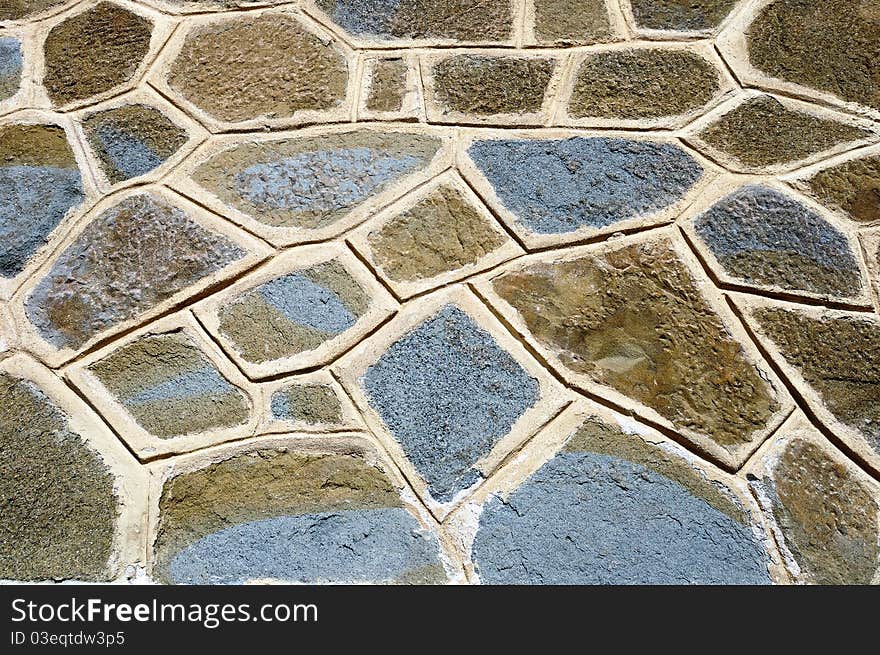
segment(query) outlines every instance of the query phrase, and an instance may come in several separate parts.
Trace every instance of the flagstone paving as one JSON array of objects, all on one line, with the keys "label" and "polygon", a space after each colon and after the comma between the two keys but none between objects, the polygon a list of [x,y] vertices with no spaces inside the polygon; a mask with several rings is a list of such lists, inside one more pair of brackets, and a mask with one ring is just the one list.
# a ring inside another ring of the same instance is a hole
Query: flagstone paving
[{"label": "flagstone paving", "polygon": [[0,581],[154,581],[165,584],[316,583],[461,584],[880,584],[880,75],[880,10],[874,0],[41,0],[0,6],[0,493]]}]

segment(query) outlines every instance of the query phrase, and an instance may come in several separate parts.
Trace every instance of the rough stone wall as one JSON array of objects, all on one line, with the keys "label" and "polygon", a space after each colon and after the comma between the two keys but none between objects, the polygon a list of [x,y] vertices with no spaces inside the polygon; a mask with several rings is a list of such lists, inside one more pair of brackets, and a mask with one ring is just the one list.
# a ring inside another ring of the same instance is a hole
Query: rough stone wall
[{"label": "rough stone wall", "polygon": [[243,582],[865,584],[880,582],[880,2],[871,0],[11,0],[0,9],[0,581]]}]

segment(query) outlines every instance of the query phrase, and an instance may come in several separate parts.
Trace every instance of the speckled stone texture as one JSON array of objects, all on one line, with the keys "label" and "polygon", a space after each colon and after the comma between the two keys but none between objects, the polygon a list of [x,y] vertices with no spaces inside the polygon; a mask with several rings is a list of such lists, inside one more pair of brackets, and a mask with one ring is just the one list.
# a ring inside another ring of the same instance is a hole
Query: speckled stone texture
[{"label": "speckled stone texture", "polygon": [[69,0],[5,0],[0,7],[0,20],[18,20],[39,14],[61,6]]},{"label": "speckled stone texture", "polygon": [[149,49],[153,24],[149,20],[112,3],[104,2],[66,20],[52,29],[45,42],[44,50],[45,66],[44,84],[53,102],[59,105],[81,100],[109,91],[132,78]]},{"label": "speckled stone texture", "polygon": [[470,42],[503,41],[509,37],[512,29],[512,3],[507,0],[386,0],[317,0],[317,5],[331,17],[342,29],[355,36],[371,39],[399,39],[416,40],[423,39],[454,40]]},{"label": "speckled stone texture", "polygon": [[535,20],[534,28],[536,40],[541,45],[576,45],[594,43],[608,40],[611,36],[611,30],[608,11],[604,0],[534,0]]},{"label": "speckled stone texture", "polygon": [[744,172],[756,172],[768,166],[786,164],[800,160],[842,144],[866,138],[870,133],[862,129],[813,116],[799,111],[790,110],[772,96],[758,96],[747,101],[725,114],[699,134],[700,139],[714,148],[735,158],[740,164]]},{"label": "speckled stone texture", "polygon": [[861,275],[857,261],[844,234],[816,213],[783,193],[766,187],[749,185],[736,191],[713,206],[694,221],[694,228],[727,273],[749,284],[844,297],[856,296],[861,290]]},{"label": "speckled stone texture", "polygon": [[337,424],[342,421],[342,409],[340,401],[335,391],[329,385],[309,384],[294,384],[275,392],[271,398],[271,407],[272,417],[277,420],[303,422],[310,425]]},{"label": "speckled stone texture", "polygon": [[27,316],[45,340],[57,347],[77,348],[101,332],[135,317],[205,277],[242,258],[247,254],[241,247],[196,223],[182,210],[157,197],[147,194],[139,194],[126,199],[94,219],[72,244],[56,258],[52,267],[39,281],[26,302]]},{"label": "speckled stone texture", "polygon": [[591,418],[574,434],[563,449],[506,498],[492,496],[483,509],[473,547],[475,567],[482,583],[497,584],[769,584],[767,555],[753,533],[746,512],[730,490],[707,480],[682,457]]},{"label": "speckled stone texture", "polygon": [[699,31],[711,29],[719,25],[737,4],[738,0],[630,0],[634,17],[638,26],[646,29],[680,31]]},{"label": "speckled stone texture", "polygon": [[117,508],[113,477],[99,455],[84,442],[83,436],[70,431],[65,414],[31,381],[0,373],[0,486],[0,495],[4,500],[0,526],[0,579],[41,580],[73,578],[96,581],[106,580],[106,570],[111,551]]},{"label": "speckled stone texture", "polygon": [[371,582],[438,583],[446,580],[435,537],[422,530],[413,516],[404,509],[397,492],[388,479],[358,454],[307,454],[274,450],[244,453],[169,480],[162,491],[155,575],[168,583],[239,584],[252,580],[271,580],[291,582]]},{"label": "speckled stone texture", "polygon": [[575,118],[594,117],[602,118],[649,119],[680,115],[699,108],[711,100],[718,90],[718,72],[706,59],[689,51],[650,49],[639,49],[628,51],[615,51],[588,56],[580,66],[568,109],[569,115]]},{"label": "speckled stone texture", "polygon": [[749,53],[752,65],[769,75],[835,95],[842,99],[880,109],[880,74],[874,64],[880,57],[880,11],[875,0],[781,0],[768,5],[752,24],[748,33]]},{"label": "speckled stone texture", "polygon": [[291,16],[269,14],[257,17],[243,15],[198,28],[188,35],[183,48],[171,67],[168,80],[170,86],[187,100],[217,119],[225,121],[240,121],[262,117],[289,117],[302,110],[322,111],[337,107],[345,100],[348,77],[348,65],[342,53],[333,45],[308,32]]},{"label": "speckled stone texture", "polygon": [[519,313],[536,339],[557,354],[565,366],[648,406],[675,425],[707,436],[722,448],[731,450],[751,442],[778,408],[774,394],[755,366],[746,360],[741,347],[701,295],[692,276],[666,241],[630,245],[604,254],[554,263],[541,263],[497,277],[492,288]]},{"label": "speckled stone texture", "polygon": [[361,381],[371,404],[426,481],[433,497],[440,502],[452,500],[456,494],[482,479],[482,474],[475,466],[512,427],[519,417],[536,403],[539,397],[538,383],[472,319],[455,305],[448,305],[395,342],[365,374]]},{"label": "speckled stone texture", "polygon": [[102,170],[112,184],[144,175],[154,170],[180,149],[187,141],[187,134],[159,110],[143,105],[128,105],[90,115],[84,122],[84,127],[90,146],[101,161]]},{"label": "speckled stone texture", "polygon": [[426,166],[440,147],[439,140],[426,135],[357,131],[319,137],[244,144],[220,153],[201,166],[194,174],[194,181],[226,203],[267,225],[314,228],[330,225],[372,196],[382,192],[398,180]]},{"label": "speckled stone texture", "polygon": [[584,227],[602,228],[618,222],[654,213],[680,200],[702,175],[702,167],[688,154],[672,144],[614,138],[593,138],[575,137],[562,140],[496,140],[478,141],[469,148],[468,154],[487,179],[504,205],[530,231],[542,234],[569,233]]},{"label": "speckled stone texture", "polygon": [[0,101],[6,100],[18,92],[21,80],[23,57],[20,39],[12,37],[0,36]]},{"label": "speckled stone texture", "polygon": [[12,124],[0,128],[0,195],[3,199],[0,209],[0,276],[10,278],[20,273],[37,250],[44,245],[52,232],[70,211],[84,201],[81,174],[63,128],[55,125],[38,125]]},{"label": "speckled stone texture", "polygon": [[808,180],[808,191],[820,202],[830,207],[842,210],[853,220],[863,223],[880,221],[880,155],[852,160],[823,170]]},{"label": "speckled stone texture", "polygon": [[249,409],[245,395],[227,380],[185,334],[179,333],[145,336],[91,365],[89,369],[141,427],[151,434],[163,438],[200,433],[215,429],[235,426],[248,421]]},{"label": "speckled stone texture", "polygon": [[403,58],[389,58],[376,61],[372,74],[372,79],[369,93],[366,103],[367,110],[379,112],[391,112],[400,111],[403,106],[403,99],[407,77],[408,66]]}]

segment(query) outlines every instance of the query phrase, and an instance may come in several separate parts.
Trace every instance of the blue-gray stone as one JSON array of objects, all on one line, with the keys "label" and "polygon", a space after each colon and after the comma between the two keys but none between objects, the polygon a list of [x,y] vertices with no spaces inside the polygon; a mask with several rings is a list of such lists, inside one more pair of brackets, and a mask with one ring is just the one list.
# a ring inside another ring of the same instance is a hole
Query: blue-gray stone
[{"label": "blue-gray stone", "polygon": [[353,326],[358,319],[345,305],[336,293],[316,283],[303,274],[290,274],[271,281],[259,287],[258,292],[266,302],[289,320],[299,325],[330,334],[339,334]]},{"label": "blue-gray stone", "polygon": [[359,35],[386,36],[391,33],[396,13],[400,5],[400,0],[335,0],[331,16],[334,21],[342,28],[352,34]]},{"label": "blue-gray stone", "polygon": [[170,565],[171,578],[177,584],[241,584],[253,579],[271,579],[302,583],[341,582],[392,582],[415,570],[439,564],[439,546],[435,537],[424,532],[414,518],[401,507],[319,513],[296,516],[282,516],[235,525],[204,537],[185,548],[175,556]]},{"label": "blue-gray stone", "polygon": [[46,242],[49,235],[71,208],[81,203],[84,198],[79,172],[74,169],[17,165],[0,168],[0,197],[3,201],[0,205],[0,276],[13,277],[22,271],[30,257]]},{"label": "blue-gray stone", "polygon": [[293,409],[290,405],[290,399],[288,393],[282,390],[282,391],[275,392],[271,398],[271,409],[273,418],[280,419],[287,419],[294,418]]},{"label": "blue-gray stone", "polygon": [[164,160],[147,145],[135,136],[105,124],[100,126],[97,131],[97,137],[104,150],[109,161],[117,171],[123,175],[125,179],[130,179],[150,172],[162,164]]},{"label": "blue-gray stone", "polygon": [[253,205],[293,211],[327,212],[348,207],[364,200],[386,183],[417,169],[421,163],[420,159],[411,155],[394,156],[368,147],[354,147],[302,153],[274,162],[255,164],[235,175],[234,186],[237,193]]},{"label": "blue-gray stone", "polygon": [[183,372],[126,398],[126,404],[139,404],[176,399],[210,396],[230,392],[236,392],[235,388],[213,368],[206,366],[196,370]]},{"label": "blue-gray stone", "polygon": [[703,168],[681,148],[671,144],[613,138],[593,138],[577,137],[563,140],[496,140],[478,141],[469,148],[469,155],[493,187],[500,200],[527,229],[540,234],[570,233],[584,227],[602,228],[625,220],[655,213],[679,201],[703,175]]},{"label": "blue-gray stone", "polygon": [[499,347],[492,336],[475,324],[469,316],[455,306],[448,305],[439,312],[394,343],[365,374],[362,380],[370,402],[428,485],[431,494],[442,503],[451,500],[457,492],[470,486],[482,478],[473,465],[508,433],[514,424],[539,399],[539,385],[510,355]]},{"label": "blue-gray stone", "polygon": [[14,77],[16,78],[20,77],[23,63],[23,59],[20,39],[12,37],[0,37],[0,78]]},{"label": "blue-gray stone", "polygon": [[613,456],[584,452],[563,452],[542,467],[505,500],[493,496],[484,507],[473,547],[473,558],[482,582],[493,584],[770,584],[766,555],[748,527],[719,511],[678,483],[640,465]]}]

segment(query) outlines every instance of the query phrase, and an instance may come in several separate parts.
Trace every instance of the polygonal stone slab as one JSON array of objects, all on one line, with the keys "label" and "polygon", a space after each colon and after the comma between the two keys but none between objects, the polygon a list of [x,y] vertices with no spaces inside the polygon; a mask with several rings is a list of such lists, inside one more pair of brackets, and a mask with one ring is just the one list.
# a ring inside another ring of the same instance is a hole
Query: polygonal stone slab
[{"label": "polygonal stone slab", "polygon": [[77,129],[95,162],[93,168],[98,174],[98,183],[105,192],[129,182],[145,183],[155,181],[194,150],[197,145],[207,137],[207,132],[182,112],[155,93],[145,90],[137,90],[119,98],[75,114]]},{"label": "polygonal stone slab", "polygon": [[700,36],[709,36],[717,32],[720,27],[733,19],[732,12],[740,0],[622,0],[621,5],[627,20],[637,34],[642,37],[662,39],[677,38],[686,35],[691,37]]},{"label": "polygonal stone slab", "polygon": [[737,469],[793,409],[781,383],[764,365],[746,335],[726,308],[720,292],[700,273],[700,267],[675,231],[667,229],[648,237],[615,238],[600,245],[525,257],[477,280],[476,290],[574,386],[636,413],[663,429],[677,432],[701,452],[729,469]]},{"label": "polygonal stone slab", "polygon": [[381,324],[397,308],[393,298],[343,245],[333,244],[295,249],[278,256],[256,273],[240,280],[222,292],[197,304],[194,310],[200,321],[219,341],[224,350],[252,380],[311,368],[329,362]]},{"label": "polygonal stone slab", "polygon": [[268,246],[180,197],[160,188],[143,187],[104,199],[91,210],[90,217],[64,240],[54,258],[46,262],[14,298],[14,309],[21,334],[27,339],[27,347],[53,365],[61,364],[113,334],[138,325],[176,305],[186,297],[208,289],[223,279],[247,269],[270,253]]},{"label": "polygonal stone slab", "polygon": [[465,287],[456,286],[418,300],[375,335],[360,344],[332,367],[370,426],[434,514],[440,519],[465,495],[489,476],[512,450],[517,448],[569,401],[568,395]]},{"label": "polygonal stone slab", "polygon": [[461,579],[461,573],[449,561],[437,537],[437,525],[408,498],[401,477],[358,435],[293,436],[251,440],[235,446],[209,450],[150,466],[153,479],[150,568],[154,580],[182,584],[242,584],[247,582],[440,584]]},{"label": "polygonal stone slab", "polygon": [[287,134],[230,136],[214,139],[175,174],[175,188],[277,245],[289,245],[329,239],[363,221],[379,209],[415,186],[431,178],[451,163],[451,143],[448,135],[435,131],[415,133],[409,128],[342,128],[303,130]]},{"label": "polygonal stone slab", "polygon": [[736,306],[761,346],[795,388],[813,414],[853,450],[880,471],[880,321],[875,314],[850,312],[803,306],[737,295],[734,299]]},{"label": "polygonal stone slab", "polygon": [[194,450],[229,440],[253,436],[257,427],[256,392],[240,372],[228,361],[187,312],[155,323],[81,359],[64,370],[64,374],[89,400],[141,459]]},{"label": "polygonal stone slab", "polygon": [[737,87],[710,45],[672,44],[634,47],[622,44],[605,50],[591,51],[573,58],[572,74],[560,94],[567,104],[560,109],[561,117],[554,121],[559,124],[583,126],[656,128],[681,127],[719,102]]},{"label": "polygonal stone slab", "polygon": [[750,3],[727,24],[718,39],[719,49],[744,85],[777,90],[786,94],[840,106],[878,118],[880,114],[880,81],[876,76],[874,63],[880,55],[880,37],[876,9],[871,3],[853,3],[848,0],[760,0]]},{"label": "polygonal stone slab", "polygon": [[26,356],[18,355],[0,362],[0,465],[0,487],[5,507],[0,522],[0,578],[18,581],[77,580],[106,581],[133,574],[133,567],[145,563],[143,528],[147,509],[147,475],[105,425],[50,371]]},{"label": "polygonal stone slab", "polygon": [[262,396],[262,409],[264,413],[259,432],[268,434],[293,432],[322,433],[347,432],[365,429],[364,424],[345,391],[326,369],[312,373],[284,378],[280,380],[260,385]]},{"label": "polygonal stone slab", "polygon": [[461,142],[458,161],[462,173],[511,230],[530,250],[587,240],[599,235],[630,231],[643,227],[671,222],[687,207],[717,172],[713,166],[685,151],[678,142],[670,139],[610,136],[600,133],[578,133],[567,131],[549,131],[540,135],[500,132],[471,134]]},{"label": "polygonal stone slab", "polygon": [[58,12],[65,5],[76,5],[78,0],[7,0],[0,8],[0,21],[15,21],[32,18],[38,15],[45,15]]},{"label": "polygonal stone slab", "polygon": [[0,126],[0,195],[3,200],[0,210],[0,298],[7,298],[38,264],[42,255],[54,248],[63,232],[59,227],[70,225],[87,206],[87,196],[93,191],[88,178],[80,172],[88,169],[81,152],[73,146],[77,142],[68,122],[47,114],[29,111],[10,115]]},{"label": "polygonal stone slab", "polygon": [[173,24],[161,15],[132,4],[123,5],[105,0],[98,0],[73,9],[47,23],[40,31],[43,47],[42,86],[51,105],[67,109],[109,97],[135,86],[147,67],[149,61],[158,51],[171,32]]},{"label": "polygonal stone slab", "polygon": [[774,531],[790,574],[799,583],[831,585],[880,583],[880,486],[826,441],[801,414],[796,414],[780,428],[777,436],[765,446],[747,470],[748,478]]},{"label": "polygonal stone slab", "polygon": [[359,102],[358,113],[358,120],[395,120],[417,118],[422,114],[422,102],[421,83],[417,56],[406,51],[402,51],[377,57],[366,57],[363,61],[364,72],[361,83],[362,91]]},{"label": "polygonal stone slab", "polygon": [[454,0],[443,2],[432,0],[402,0],[391,2],[384,0],[309,0],[308,11],[324,22],[335,23],[341,33],[360,47],[419,45],[481,44],[492,43],[513,44],[515,27],[519,21],[519,6],[507,0]]},{"label": "polygonal stone slab", "polygon": [[606,0],[532,0],[526,3],[524,34],[524,42],[529,45],[554,46],[585,45],[619,40],[625,29],[622,18],[615,9],[608,8]]},{"label": "polygonal stone slab", "polygon": [[425,96],[427,117],[430,122],[496,125],[544,125],[550,116],[551,106],[563,69],[554,56],[546,53],[517,55],[505,50],[480,50],[469,52],[455,51],[451,54],[423,55],[420,60]]},{"label": "polygonal stone slab", "polygon": [[489,584],[764,584],[786,580],[759,511],[744,482],[713,467],[643,424],[590,402],[579,401],[546,427],[511,461],[445,522],[457,540],[472,579]]},{"label": "polygonal stone slab", "polygon": [[211,130],[276,127],[318,122],[335,122],[351,120],[356,80],[353,52],[298,11],[284,9],[200,16],[187,21],[186,28],[177,32],[167,45],[162,65],[150,80],[165,95],[176,99]]},{"label": "polygonal stone slab", "polygon": [[834,112],[817,106],[754,91],[744,93],[719,107],[689,126],[683,137],[687,143],[734,172],[768,174],[787,172],[829,156],[879,140],[877,128],[870,122]]},{"label": "polygonal stone slab", "polygon": [[19,93],[22,83],[23,61],[23,47],[21,38],[0,32],[0,107]]},{"label": "polygonal stone slab", "polygon": [[407,298],[486,270],[523,253],[522,249],[512,240],[465,182],[456,173],[446,173],[387,208],[350,236],[349,242],[379,273],[398,298]]},{"label": "polygonal stone slab", "polygon": [[717,182],[700,199],[698,210],[690,209],[694,216],[681,225],[686,235],[722,285],[737,288],[746,287],[778,294],[795,295],[858,307],[868,307],[872,303],[864,264],[860,256],[858,243],[849,223],[827,216],[820,207],[796,197],[784,186],[758,179],[749,181],[736,178]]}]

